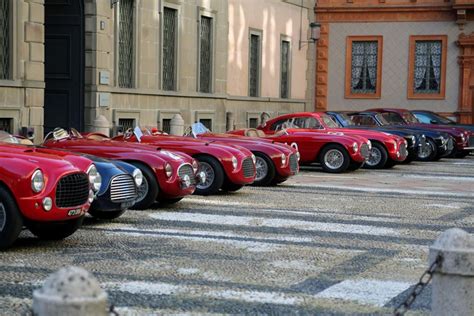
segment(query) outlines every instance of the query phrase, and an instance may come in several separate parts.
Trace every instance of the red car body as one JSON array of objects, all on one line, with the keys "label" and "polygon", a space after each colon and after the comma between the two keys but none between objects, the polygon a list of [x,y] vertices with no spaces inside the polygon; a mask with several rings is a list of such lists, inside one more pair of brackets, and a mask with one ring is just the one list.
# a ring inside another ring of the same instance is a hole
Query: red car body
[{"label": "red car body", "polygon": [[[280,124],[288,124],[294,127],[311,127],[310,130],[317,132],[342,132],[346,135],[352,135],[361,136],[368,139],[372,142],[372,148],[384,151],[384,155],[388,155],[387,159],[373,161],[369,157],[370,167],[376,168],[389,167],[404,161],[408,157],[407,144],[405,139],[399,136],[376,131],[365,130],[345,128],[339,128],[329,115],[319,112],[301,112],[297,113],[293,113],[280,116],[268,121],[265,126],[257,127],[262,130],[267,134],[273,134]],[[307,124],[312,122],[314,124]],[[376,147],[380,145],[382,147]],[[376,154],[381,155],[381,153]]]},{"label": "red car body", "polygon": [[[108,159],[125,161],[135,165],[141,169],[145,166],[147,170],[141,170],[146,172],[151,171],[158,186],[158,193],[154,200],[165,202],[172,200],[179,199],[193,193],[195,189],[196,177],[192,158],[181,153],[170,152],[157,147],[138,144],[126,143],[112,140],[104,135],[96,133],[87,134],[82,136],[76,132],[63,139],[47,139],[43,145],[50,148],[58,148],[81,153],[89,154]],[[146,203],[137,203],[138,208],[146,208],[150,206],[153,201]],[[168,177],[165,169],[168,163],[171,167],[172,171],[170,176]],[[184,175],[190,176],[190,183],[184,185]]]},{"label": "red car body", "polygon": [[460,153],[466,151],[474,149],[469,147],[469,137],[473,137],[469,131],[458,127],[447,126],[432,124],[424,124],[420,123],[416,118],[410,111],[406,109],[392,108],[378,108],[367,110],[370,111],[383,113],[385,112],[394,113],[398,114],[405,124],[410,126],[431,129],[436,131],[447,132],[453,137],[455,146],[455,150]]},{"label": "red car body", "polygon": [[[92,160],[65,152],[39,148],[31,148],[19,145],[1,143],[0,148],[0,188],[15,201],[13,208],[17,208],[19,212],[20,230],[24,223],[36,236],[57,239],[66,237],[74,232],[81,225],[83,217],[88,210],[93,197],[88,176],[86,172],[92,165]],[[32,189],[32,176],[39,170],[43,173],[44,186],[38,193]],[[18,236],[19,232],[13,237],[2,236],[1,247],[9,246]],[[8,205],[4,196],[0,196],[0,204]],[[46,208],[44,202],[46,198],[50,199],[50,209]],[[15,225],[7,222],[6,230],[12,230]],[[6,215],[11,218],[11,214]]]},{"label": "red car body", "polygon": [[[255,167],[251,152],[243,147],[226,145],[210,141],[200,140],[182,136],[175,136],[160,134],[145,134],[140,137],[140,144],[134,144],[134,146],[150,145],[170,150],[180,151],[195,158],[201,162],[203,156],[209,157],[216,160],[220,165],[225,175],[225,181],[229,187],[233,186],[237,189],[244,185],[253,183],[255,176]],[[139,143],[135,134],[131,134],[115,136],[114,140],[119,141],[126,144]],[[221,184],[211,190],[205,190],[197,192],[205,195],[216,193],[225,184]],[[233,156],[237,159],[236,169],[233,165]]]}]

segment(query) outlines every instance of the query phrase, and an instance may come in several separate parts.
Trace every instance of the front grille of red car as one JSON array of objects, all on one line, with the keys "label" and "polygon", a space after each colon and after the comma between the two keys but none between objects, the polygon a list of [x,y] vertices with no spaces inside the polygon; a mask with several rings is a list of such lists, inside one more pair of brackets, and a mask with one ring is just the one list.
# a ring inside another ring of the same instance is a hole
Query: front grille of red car
[{"label": "front grille of red car", "polygon": [[296,154],[291,154],[289,160],[290,170],[292,173],[296,173],[298,169],[298,160]]},{"label": "front grille of red car", "polygon": [[137,197],[137,191],[136,187],[135,182],[132,176],[128,175],[120,175],[113,178],[111,182],[110,191],[110,197],[112,202],[117,203],[121,203],[135,200]]},{"label": "front grille of red car", "polygon": [[449,137],[448,141],[447,142],[447,148],[450,152],[451,151],[454,149],[454,141],[452,137]]},{"label": "front grille of red car", "polygon": [[369,149],[368,144],[364,143],[361,145],[360,152],[361,154],[366,160],[369,156]]},{"label": "front grille of red car", "polygon": [[246,158],[243,162],[242,166],[243,172],[245,178],[250,178],[255,176],[255,166],[253,162],[252,158]]},{"label": "front grille of red car", "polygon": [[404,157],[408,156],[408,154],[407,147],[405,143],[401,143],[403,144],[400,144],[400,147],[399,151],[401,156]]},{"label": "front grille of red car", "polygon": [[88,176],[84,173],[76,173],[65,176],[61,178],[56,188],[56,206],[61,208],[72,207],[80,206],[86,203],[89,197],[90,185]]},{"label": "front grille of red car", "polygon": [[184,164],[179,168],[178,173],[178,174],[181,180],[184,176],[187,175],[189,176],[191,183],[192,186],[196,185],[196,179],[193,168],[190,164]]}]

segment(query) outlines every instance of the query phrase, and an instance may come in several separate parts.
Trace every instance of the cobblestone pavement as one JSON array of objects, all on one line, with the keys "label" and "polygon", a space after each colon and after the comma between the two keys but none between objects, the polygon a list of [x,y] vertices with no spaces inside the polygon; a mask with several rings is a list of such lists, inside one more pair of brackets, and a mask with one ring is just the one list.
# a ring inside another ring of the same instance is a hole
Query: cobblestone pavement
[{"label": "cobblestone pavement", "polygon": [[[315,168],[308,168],[283,185],[272,188],[245,188],[238,193],[206,197],[192,196],[173,206],[146,211],[130,211],[114,222],[101,222],[88,218],[82,230],[63,242],[46,242],[37,240],[25,232],[13,249],[0,254],[0,315],[28,312],[33,289],[39,286],[47,275],[65,265],[82,266],[92,272],[109,292],[110,302],[116,305],[120,314],[189,313],[356,314],[374,313],[387,314],[407,293],[427,266],[428,247],[441,232],[452,227],[460,227],[474,233],[474,160],[472,156],[462,160],[444,160],[434,163],[415,163],[398,166],[391,170],[376,171],[360,170],[351,174],[334,175],[323,173]],[[429,314],[430,287],[415,303],[415,313]]]}]

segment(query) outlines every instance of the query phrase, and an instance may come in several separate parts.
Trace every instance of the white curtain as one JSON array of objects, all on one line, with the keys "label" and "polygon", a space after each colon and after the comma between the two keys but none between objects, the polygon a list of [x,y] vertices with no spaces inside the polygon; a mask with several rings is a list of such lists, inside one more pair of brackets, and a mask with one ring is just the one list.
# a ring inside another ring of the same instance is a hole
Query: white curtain
[{"label": "white curtain", "polygon": [[367,61],[366,63],[368,70],[370,83],[374,88],[376,87],[377,75],[377,57],[378,43],[376,42],[370,42],[367,47],[366,53],[366,57]]},{"label": "white curtain", "polygon": [[352,45],[352,88],[355,88],[361,79],[362,77],[362,73],[364,62],[364,43],[362,42],[353,42]]}]

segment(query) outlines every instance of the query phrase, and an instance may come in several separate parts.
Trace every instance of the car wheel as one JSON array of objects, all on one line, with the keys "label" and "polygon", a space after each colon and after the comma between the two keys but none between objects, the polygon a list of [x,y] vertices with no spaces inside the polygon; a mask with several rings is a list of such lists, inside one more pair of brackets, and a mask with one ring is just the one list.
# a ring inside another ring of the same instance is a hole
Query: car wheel
[{"label": "car wheel", "polygon": [[36,236],[41,239],[46,240],[60,240],[65,238],[71,235],[78,230],[78,229],[82,224],[84,216],[74,219],[69,220],[62,222],[50,222],[52,223],[44,222],[31,222],[26,225],[31,232]]},{"label": "car wheel", "polygon": [[182,200],[184,198],[180,197],[182,198],[166,199],[160,200],[159,203],[163,205],[170,205],[175,204]]},{"label": "car wheel", "polygon": [[0,250],[11,246],[18,237],[21,231],[23,226],[23,222],[22,217],[19,211],[15,201],[8,191],[1,187],[0,188]]},{"label": "car wheel", "polygon": [[331,144],[325,147],[324,147],[320,154],[320,158],[319,161],[324,171],[332,173],[338,173],[346,171],[348,169],[351,160],[345,148],[340,145],[336,144]]},{"label": "car wheel", "polygon": [[433,161],[437,155],[437,146],[433,139],[427,137],[426,141],[426,145],[419,148],[417,160],[422,161]]},{"label": "car wheel", "polygon": [[240,184],[230,183],[232,182],[226,181],[225,181],[222,188],[224,191],[233,192],[240,190],[244,185]]},{"label": "car wheel", "polygon": [[90,209],[88,213],[92,216],[99,219],[105,219],[109,220],[118,218],[119,217],[123,214],[124,214],[126,210],[105,211],[102,211],[94,209]]},{"label": "car wheel", "polygon": [[381,144],[376,142],[372,142],[372,147],[369,154],[369,157],[364,166],[364,168],[369,169],[379,169],[384,168],[388,160],[388,153],[385,147]]},{"label": "car wheel", "polygon": [[134,205],[131,209],[142,210],[148,209],[156,201],[158,194],[159,190],[159,186],[154,173],[149,167],[142,163],[135,162],[130,163],[139,169],[140,169],[143,175],[143,180],[142,185],[138,188],[137,193],[137,198]]},{"label": "car wheel", "polygon": [[201,195],[207,195],[216,194],[223,185],[225,176],[224,175],[224,170],[220,164],[215,158],[207,156],[199,156],[195,158],[199,161],[200,166],[200,170],[206,174],[206,179],[204,183],[200,183],[196,185],[196,189],[194,194]]},{"label": "car wheel", "polygon": [[464,158],[470,154],[470,152],[468,151],[464,151],[462,152],[458,152],[455,154],[455,158]]},{"label": "car wheel", "polygon": [[363,166],[365,162],[359,162],[351,161],[351,162],[347,170],[352,171],[358,170],[359,169]]},{"label": "car wheel", "polygon": [[282,183],[288,180],[289,177],[283,177],[279,175],[276,175],[273,180],[272,179],[271,185],[277,185]]},{"label": "car wheel", "polygon": [[393,166],[397,165],[397,162],[391,159],[389,159],[386,163],[384,167],[385,169],[389,169],[395,167]]},{"label": "car wheel", "polygon": [[259,186],[266,186],[270,184],[275,176],[276,172],[275,167],[271,159],[266,155],[262,153],[256,152],[254,154],[256,158],[256,178],[252,185]]}]

